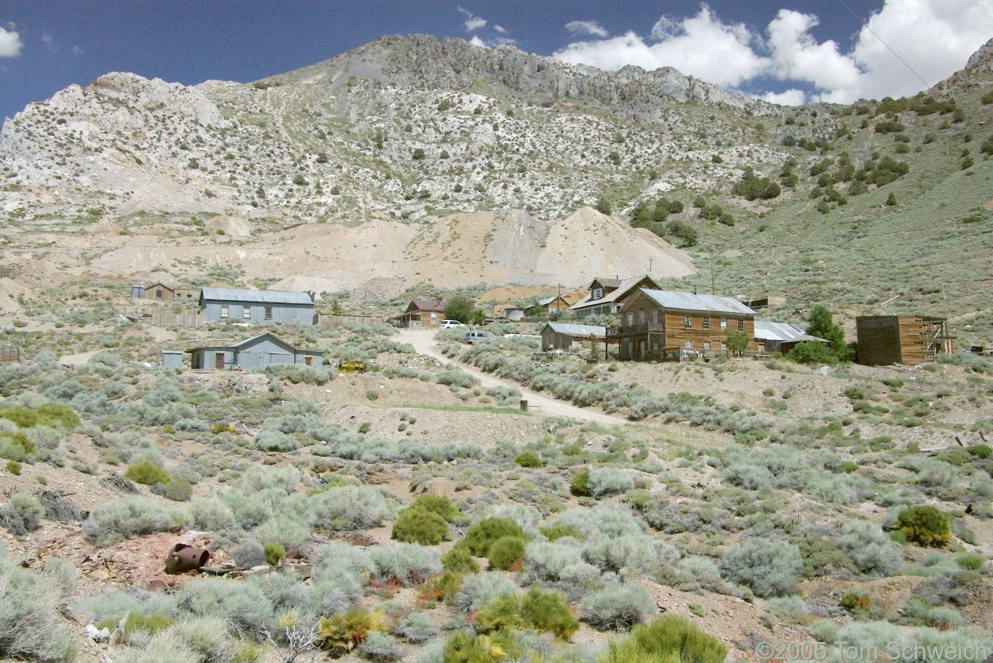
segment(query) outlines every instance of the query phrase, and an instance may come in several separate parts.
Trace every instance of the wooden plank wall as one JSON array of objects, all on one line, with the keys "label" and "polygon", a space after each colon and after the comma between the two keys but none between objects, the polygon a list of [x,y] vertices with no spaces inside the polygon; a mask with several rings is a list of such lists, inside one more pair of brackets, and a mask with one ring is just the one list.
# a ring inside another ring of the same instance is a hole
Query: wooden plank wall
[{"label": "wooden plank wall", "polygon": [[857,339],[858,347],[858,362],[865,365],[886,365],[902,362],[900,343],[900,337],[899,322],[897,316],[861,316],[856,318]]},{"label": "wooden plank wall", "polygon": [[[704,314],[697,313],[691,314],[692,320],[692,328],[686,328],[684,322],[685,314],[681,313],[665,312],[666,350],[684,349],[686,339],[693,341],[693,351],[704,352],[704,341],[710,341],[710,352],[719,353],[721,348],[721,344],[727,341],[726,330],[738,330],[738,318],[727,316],[727,329],[722,329],[720,325],[721,314],[710,314],[710,329],[703,329],[703,322]],[[750,339],[746,354],[753,354],[757,352],[757,344],[754,340],[754,319],[745,318],[745,326],[744,331]]]}]

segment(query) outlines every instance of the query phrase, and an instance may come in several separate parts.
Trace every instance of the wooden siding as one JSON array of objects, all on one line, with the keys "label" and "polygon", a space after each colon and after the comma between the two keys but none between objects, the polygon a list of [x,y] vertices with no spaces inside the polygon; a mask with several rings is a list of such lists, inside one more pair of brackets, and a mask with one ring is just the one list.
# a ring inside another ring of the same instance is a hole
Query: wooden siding
[{"label": "wooden siding", "polygon": [[[256,324],[279,323],[291,323],[296,322],[301,324],[310,325],[314,323],[314,304],[267,303],[218,300],[205,300],[201,308],[203,319],[210,321],[219,321],[223,320]],[[221,314],[226,306],[226,315]],[[248,311],[247,317],[245,313],[246,307]]]},{"label": "wooden siding", "polygon": [[[757,354],[759,347],[755,339],[754,317],[740,314],[692,311],[681,311],[664,309],[651,299],[639,291],[629,298],[622,312],[621,326],[613,336],[620,341],[620,359],[673,359],[688,351],[699,354],[723,355],[727,350],[721,345],[727,343],[727,330],[739,330],[739,320],[750,341],[744,353],[750,355]],[[705,328],[705,319],[709,319],[709,328]],[[721,319],[726,319],[726,326],[721,326]],[[685,325],[688,316],[691,325]]]},{"label": "wooden siding", "polygon": [[947,335],[947,324],[944,319],[921,316],[859,316],[856,320],[858,351],[858,362],[867,365],[885,365],[897,363],[908,365],[915,365],[934,360],[939,353],[955,351],[955,339]]}]

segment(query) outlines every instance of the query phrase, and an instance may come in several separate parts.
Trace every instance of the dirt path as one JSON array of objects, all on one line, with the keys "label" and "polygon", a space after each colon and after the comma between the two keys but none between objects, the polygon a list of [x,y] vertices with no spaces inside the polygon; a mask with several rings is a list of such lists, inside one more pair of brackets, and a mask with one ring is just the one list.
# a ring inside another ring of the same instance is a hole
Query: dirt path
[{"label": "dirt path", "polygon": [[501,386],[512,387],[520,390],[523,399],[527,400],[530,407],[540,408],[540,413],[545,416],[569,418],[585,421],[590,421],[606,425],[623,425],[629,422],[622,418],[578,407],[556,399],[548,397],[523,387],[519,383],[499,378],[484,372],[475,367],[444,355],[435,348],[435,331],[419,329],[400,329],[398,341],[411,344],[417,353],[431,357],[445,364],[454,364],[479,380],[484,387]]}]

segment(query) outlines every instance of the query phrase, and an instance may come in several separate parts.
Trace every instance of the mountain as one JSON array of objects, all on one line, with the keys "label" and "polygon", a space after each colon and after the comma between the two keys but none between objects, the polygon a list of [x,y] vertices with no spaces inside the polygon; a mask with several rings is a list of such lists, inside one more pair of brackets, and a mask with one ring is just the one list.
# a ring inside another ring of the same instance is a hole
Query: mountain
[{"label": "mountain", "polygon": [[[10,249],[37,250],[38,240],[56,237],[69,270],[202,281],[223,272],[230,279],[323,283],[317,290],[359,290],[368,283],[378,295],[423,282],[451,287],[473,283],[538,283],[581,282],[598,273],[629,275],[651,269],[660,277],[684,277],[683,287],[712,287],[737,294],[783,294],[796,309],[820,301],[849,314],[911,310],[956,316],[981,310],[985,253],[990,246],[989,139],[993,105],[982,102],[990,87],[990,43],[977,52],[965,69],[913,99],[786,108],[739,96],[667,68],[649,72],[631,66],[613,73],[568,65],[510,47],[483,49],[460,40],[410,36],[383,38],[324,62],[250,84],[212,81],[189,87],[122,73],[106,74],[84,87],[72,86],[8,119],[0,133],[0,171],[4,176],[5,241]],[[993,336],[993,325],[981,314],[968,319],[973,334]],[[586,226],[576,220],[593,218],[590,205],[614,214]],[[592,228],[604,229],[603,238],[583,240]]]}]

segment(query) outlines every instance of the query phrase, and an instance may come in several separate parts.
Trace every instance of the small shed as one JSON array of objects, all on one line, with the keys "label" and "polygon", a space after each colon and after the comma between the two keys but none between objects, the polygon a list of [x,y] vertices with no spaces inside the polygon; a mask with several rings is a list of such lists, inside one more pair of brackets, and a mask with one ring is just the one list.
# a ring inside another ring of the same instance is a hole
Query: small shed
[{"label": "small shed", "polygon": [[275,364],[303,364],[309,366],[320,366],[322,362],[322,354],[318,351],[298,349],[270,333],[265,333],[231,345],[220,343],[210,343],[187,350],[191,355],[191,367],[195,369],[221,370],[228,369],[242,369],[246,370],[262,368]]},{"label": "small shed", "polygon": [[179,369],[183,368],[183,360],[184,352],[177,350],[161,350],[161,367],[168,369]]},{"label": "small shed", "polygon": [[162,283],[155,283],[144,288],[144,299],[154,299],[158,301],[168,301],[173,299],[177,295],[174,289]]},{"label": "small shed", "polygon": [[786,353],[797,344],[803,342],[810,342],[829,343],[827,340],[807,334],[804,330],[788,323],[755,319],[754,324],[754,337],[757,344],[757,355],[776,353]]},{"label": "small shed", "polygon": [[555,322],[547,322],[541,331],[542,345],[542,350],[557,349],[569,349],[576,341],[590,340],[595,341],[606,338],[606,328],[602,326],[585,325]]},{"label": "small shed", "polygon": [[504,318],[509,321],[515,322],[522,321],[525,316],[525,308],[510,306],[512,307],[506,307],[503,312]]},{"label": "small shed", "polygon": [[897,363],[908,365],[915,365],[934,360],[939,353],[954,353],[956,349],[956,339],[948,334],[947,319],[927,316],[894,316],[857,316],[856,321],[857,344],[858,348],[857,357],[858,363],[869,365],[885,365]]}]

